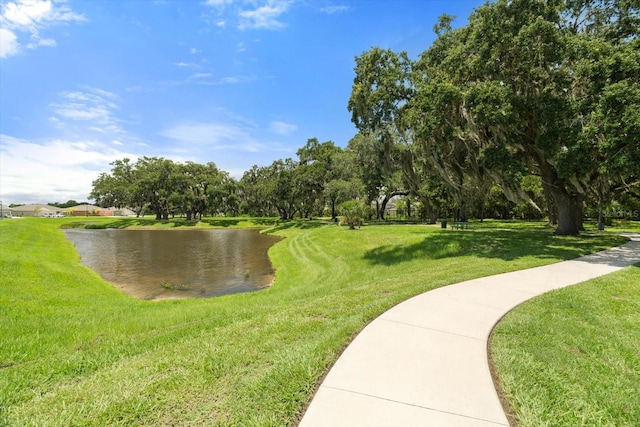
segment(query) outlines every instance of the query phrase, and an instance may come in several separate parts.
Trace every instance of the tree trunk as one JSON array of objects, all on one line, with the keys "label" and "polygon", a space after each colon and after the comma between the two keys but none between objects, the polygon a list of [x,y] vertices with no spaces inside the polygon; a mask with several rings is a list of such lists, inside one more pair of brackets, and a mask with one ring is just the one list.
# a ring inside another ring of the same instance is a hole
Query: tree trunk
[{"label": "tree trunk", "polygon": [[390,199],[391,198],[386,195],[385,196],[378,211],[378,218],[376,219],[384,220],[385,211],[387,204]]},{"label": "tree trunk", "polygon": [[435,224],[437,221],[437,215],[435,211],[433,209],[430,202],[429,198],[425,196],[420,195],[419,197],[421,202],[422,202],[424,211],[424,216],[428,221],[429,224]]},{"label": "tree trunk", "polygon": [[458,221],[464,222],[468,222],[468,218],[466,210],[466,204],[464,196],[460,195],[461,196],[457,197],[458,201],[458,206],[457,213],[456,217]]},{"label": "tree trunk", "polygon": [[393,197],[403,195],[401,196],[406,196],[410,193],[407,191],[394,191],[389,194],[385,195],[385,196],[379,209],[378,215],[378,219],[383,220],[384,220],[384,212],[388,203]]},{"label": "tree trunk", "polygon": [[548,219],[549,217],[548,226],[556,226],[558,223],[558,215],[556,205],[554,202],[553,196],[550,187],[543,182],[543,191],[547,207]]},{"label": "tree trunk", "polygon": [[552,192],[554,202],[558,212],[558,225],[554,233],[557,235],[578,235],[581,230],[584,230],[582,220],[584,196],[579,194],[570,194],[563,190],[559,189],[554,189]]},{"label": "tree trunk", "polygon": [[554,203],[547,202],[549,211],[549,221],[551,225],[555,216],[553,212],[553,205],[557,210],[557,227],[553,234],[560,235],[578,235],[580,231],[584,229],[582,221],[584,195],[577,191],[572,191],[572,185],[559,178],[557,171],[554,166],[544,159],[543,155],[538,151],[534,151],[534,156],[538,159],[537,164],[540,169],[544,192],[546,198],[550,194]]}]

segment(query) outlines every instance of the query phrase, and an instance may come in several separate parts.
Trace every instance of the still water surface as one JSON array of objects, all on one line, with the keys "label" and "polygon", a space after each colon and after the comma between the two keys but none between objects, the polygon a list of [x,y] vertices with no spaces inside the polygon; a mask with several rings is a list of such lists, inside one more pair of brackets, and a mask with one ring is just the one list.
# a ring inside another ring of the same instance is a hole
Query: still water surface
[{"label": "still water surface", "polygon": [[255,230],[244,229],[188,230],[119,230],[115,229],[99,230],[71,229],[65,231],[67,238],[72,241],[81,257],[82,263],[96,271],[102,278],[130,295],[143,299],[190,298],[202,298],[258,290],[269,286],[274,278],[274,272],[267,255],[268,248],[281,239],[276,236],[264,235]]}]

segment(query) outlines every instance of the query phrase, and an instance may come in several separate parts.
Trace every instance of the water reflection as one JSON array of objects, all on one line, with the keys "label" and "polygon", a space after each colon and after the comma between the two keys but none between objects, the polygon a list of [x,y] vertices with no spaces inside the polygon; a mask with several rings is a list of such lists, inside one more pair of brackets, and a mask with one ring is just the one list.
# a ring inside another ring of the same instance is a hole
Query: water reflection
[{"label": "water reflection", "polygon": [[258,290],[267,287],[273,281],[274,273],[267,255],[268,248],[278,241],[279,237],[261,234],[254,230],[243,229],[203,230],[96,230],[70,229],[65,231],[66,236],[74,243],[83,263],[96,271],[102,278],[130,295],[144,299],[185,298],[208,297]]}]

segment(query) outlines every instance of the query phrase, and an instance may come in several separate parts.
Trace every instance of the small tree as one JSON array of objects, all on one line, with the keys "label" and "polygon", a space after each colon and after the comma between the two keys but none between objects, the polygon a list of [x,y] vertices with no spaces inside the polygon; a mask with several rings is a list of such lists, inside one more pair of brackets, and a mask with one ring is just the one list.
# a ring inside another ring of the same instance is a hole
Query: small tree
[{"label": "small tree", "polygon": [[343,203],[339,205],[338,211],[341,216],[341,223],[345,223],[349,225],[349,229],[354,230],[356,224],[360,227],[362,224],[369,208],[361,201],[350,200]]}]

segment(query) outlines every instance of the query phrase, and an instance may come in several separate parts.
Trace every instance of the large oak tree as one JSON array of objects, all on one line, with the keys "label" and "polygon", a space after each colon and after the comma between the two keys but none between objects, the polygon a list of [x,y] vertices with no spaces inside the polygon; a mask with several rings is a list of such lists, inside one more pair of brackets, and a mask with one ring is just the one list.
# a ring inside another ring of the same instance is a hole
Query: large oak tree
[{"label": "large oak tree", "polygon": [[435,28],[439,38],[414,63],[405,55],[375,48],[356,59],[356,76],[349,106],[355,123],[361,131],[376,132],[386,137],[392,128],[410,141],[413,155],[426,160],[453,189],[462,187],[465,174],[478,179],[496,178],[508,196],[525,195],[519,187],[523,174],[539,174],[558,211],[557,234],[576,234],[581,230],[583,204],[588,194],[604,182],[610,187],[628,191],[638,185],[640,118],[640,48],[637,36],[639,17],[637,0],[499,0],[476,9],[465,27],[451,29],[452,16],[443,16]]}]

